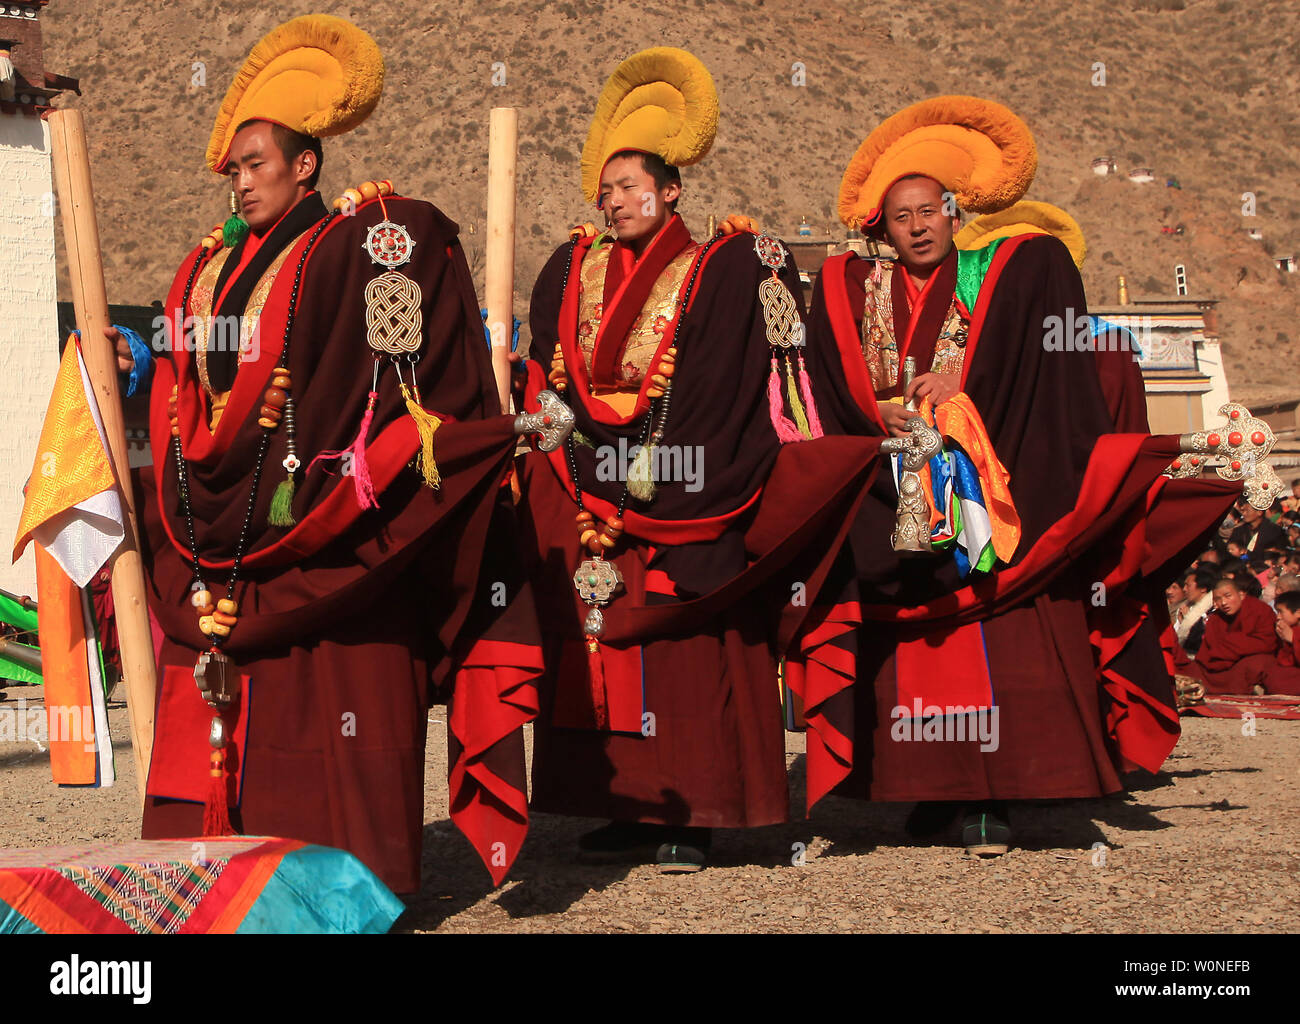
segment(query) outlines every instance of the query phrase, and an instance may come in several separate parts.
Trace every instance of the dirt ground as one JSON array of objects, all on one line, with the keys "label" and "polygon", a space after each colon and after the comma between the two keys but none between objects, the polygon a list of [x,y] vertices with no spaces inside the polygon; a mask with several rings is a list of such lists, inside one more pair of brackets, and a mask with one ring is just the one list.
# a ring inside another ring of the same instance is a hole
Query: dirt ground
[{"label": "dirt ground", "polygon": [[[1018,846],[1003,857],[982,862],[953,847],[911,845],[901,828],[908,806],[827,799],[809,821],[715,836],[712,866],[697,875],[663,876],[649,866],[589,866],[573,862],[574,840],[597,822],[538,814],[509,880],[497,891],[468,844],[447,820],[445,714],[439,706],[431,711],[426,780],[424,886],[394,930],[457,932],[1295,932],[1300,922],[1300,722],[1257,719],[1251,727],[1237,720],[1185,718],[1183,738],[1158,777],[1133,776],[1130,792],[1105,799],[1017,805],[1012,812]],[[0,846],[24,847],[134,838],[137,834],[136,786],[124,704],[109,705],[119,781],[109,790],[61,789],[51,784],[48,757],[32,740],[0,741]],[[41,706],[41,687],[11,687],[0,702],[0,714]],[[802,807],[803,736],[788,735],[793,807]]]}]

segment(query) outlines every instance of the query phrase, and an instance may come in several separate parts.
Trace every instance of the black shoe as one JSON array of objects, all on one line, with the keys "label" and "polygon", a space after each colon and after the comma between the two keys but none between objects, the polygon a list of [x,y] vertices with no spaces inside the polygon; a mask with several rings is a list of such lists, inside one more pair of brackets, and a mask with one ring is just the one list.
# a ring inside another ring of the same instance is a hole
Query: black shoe
[{"label": "black shoe", "polygon": [[976,856],[987,857],[998,856],[1007,853],[1012,836],[1008,812],[1004,802],[990,801],[968,806],[965,810],[962,825],[962,841],[968,853]]},{"label": "black shoe", "polygon": [[664,842],[657,848],[656,859],[662,874],[699,872],[706,864],[712,837],[712,829],[696,827],[665,828]]},{"label": "black shoe", "polygon": [[904,827],[908,836],[919,839],[934,836],[944,832],[952,825],[962,810],[963,805],[958,802],[944,801],[926,801],[917,803],[907,818]]},{"label": "black shoe", "polygon": [[693,845],[677,843],[665,843],[659,846],[656,857],[660,872],[665,874],[698,872],[705,867],[707,860],[707,850]]}]

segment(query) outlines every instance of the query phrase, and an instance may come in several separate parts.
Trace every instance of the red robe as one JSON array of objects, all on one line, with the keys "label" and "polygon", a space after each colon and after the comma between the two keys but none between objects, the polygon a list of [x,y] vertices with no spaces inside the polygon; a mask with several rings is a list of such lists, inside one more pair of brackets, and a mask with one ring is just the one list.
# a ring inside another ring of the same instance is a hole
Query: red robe
[{"label": "red robe", "polygon": [[[288,253],[262,306],[258,344],[238,367],[208,361],[213,380],[226,373],[234,386],[215,433],[209,431],[207,400],[179,327],[190,273],[212,257],[196,249],[181,266],[167,303],[173,358],[159,361],[151,402],[152,465],[139,473],[143,552],[149,572],[151,610],[163,630],[159,705],[143,830],[146,839],[200,835],[209,715],[191,677],[197,652],[207,647],[189,598],[193,576],[168,421],[168,394],[179,384],[179,418],[204,581],[221,598],[248,505],[251,473],[263,432],[256,422],[262,394],[280,355],[298,267],[302,274],[288,353],[300,459],[292,529],[268,526],[267,513],[287,449],[283,425],[272,436],[235,593],[241,616],[224,648],[248,681],[234,727],[229,801],[235,828],[350,849],[398,893],[419,889],[427,708],[439,691],[448,700],[452,814],[499,881],[517,852],[527,826],[521,727],[533,714],[540,652],[526,592],[512,572],[512,512],[501,488],[515,444],[510,418],[501,416],[472,283],[454,224],[429,204],[396,197],[360,204],[354,216],[329,219],[313,193],[315,213],[291,214],[293,238],[275,240]],[[442,487],[435,493],[408,466],[420,442],[386,359],[364,451],[380,507],[362,512],[351,475],[340,474],[338,462],[309,465],[318,452],[346,450],[358,433],[372,382],[372,353],[366,342],[365,285],[382,271],[363,248],[368,229],[385,218],[406,226],[416,244],[412,261],[400,269],[421,288],[422,342],[415,371],[425,408],[445,419],[434,440]],[[272,249],[267,240],[248,268],[217,282],[223,313],[243,312]],[[493,601],[498,580],[519,600]],[[239,266],[237,249],[224,269]]]},{"label": "red robe", "polygon": [[1208,694],[1250,694],[1262,674],[1278,665],[1278,641],[1273,610],[1262,600],[1244,594],[1240,610],[1231,618],[1216,610],[1207,617],[1204,640],[1195,660],[1180,663],[1180,671],[1201,680]]},{"label": "red robe", "polygon": [[[1081,282],[1064,246],[1048,235],[1006,239],[992,258],[969,319],[960,385],[978,410],[1009,479],[1023,534],[1011,565],[983,578],[961,579],[950,557],[900,558],[888,543],[898,496],[883,473],[858,514],[850,542],[865,624],[857,632],[857,686],[829,687],[809,703],[809,803],[838,784],[845,794],[891,800],[960,800],[1089,797],[1120,789],[1119,771],[1137,764],[1156,771],[1179,735],[1171,682],[1159,651],[1151,601],[1155,586],[1182,567],[1240,489],[1214,480],[1170,481],[1159,476],[1178,451],[1176,439],[1113,431],[1142,425],[1118,422],[1132,386],[1130,371],[1082,346],[1050,349],[1044,335],[1055,317],[1072,339],[1087,310]],[[863,361],[861,322],[868,262],[851,255],[828,260],[819,278],[810,316],[809,356],[827,429],[871,435],[883,432],[874,385]],[[910,686],[930,687],[963,673],[988,672],[984,690],[998,710],[998,747],[963,738],[945,742],[902,742],[892,730],[901,695],[897,653],[909,641]],[[914,313],[894,301],[895,333],[905,355],[918,355],[919,372],[926,372],[943,314],[954,295],[956,272],[945,263]]]},{"label": "red robe", "polygon": [[1269,694],[1300,694],[1300,628],[1295,628],[1291,642],[1279,641],[1276,659],[1276,663],[1266,668],[1259,680]]},{"label": "red robe", "polygon": [[[780,445],[769,417],[767,384],[770,356],[757,287],[770,272],[757,260],[753,234],[741,233],[714,243],[691,257],[697,277],[682,319],[664,446],[699,452],[702,472],[696,489],[686,479],[660,480],[653,503],[628,502],[625,535],[611,558],[624,574],[625,588],[607,606],[597,673],[584,650],[582,624],[589,608],[576,595],[572,579],[580,560],[572,482],[564,451],[528,456],[524,469],[524,516],[547,651],[543,704],[535,732],[533,807],[555,813],[705,827],[753,827],[786,820],[788,803],[777,657],[816,596],[874,464],[878,441],[839,438]],[[636,409],[624,417],[588,394],[589,374],[579,347],[580,268],[592,256],[590,238],[558,249],[542,272],[533,293],[530,395],[537,393],[557,342],[563,351],[578,431],[604,452],[640,440],[649,377],[640,384]],[[623,244],[611,244],[604,281],[602,317],[590,359],[592,383],[607,385],[625,371],[627,334],[668,264],[693,244],[680,219],[674,218],[637,261]],[[585,505],[602,521],[622,492],[622,481],[603,479],[598,448],[578,444],[574,449]],[[660,325],[659,353],[673,343],[677,314]],[[795,268],[789,260],[781,276],[796,297],[799,293]],[[682,279],[679,303],[690,286],[689,272]]]}]

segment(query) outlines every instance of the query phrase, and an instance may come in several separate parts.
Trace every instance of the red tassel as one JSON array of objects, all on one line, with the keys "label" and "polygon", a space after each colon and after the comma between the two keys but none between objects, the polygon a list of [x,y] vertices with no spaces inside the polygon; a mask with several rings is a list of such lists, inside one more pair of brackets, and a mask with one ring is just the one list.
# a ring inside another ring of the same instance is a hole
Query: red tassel
[{"label": "red tassel", "polygon": [[780,442],[784,444],[804,440],[803,436],[793,422],[785,416],[781,388],[781,383],[777,360],[773,354],[768,385],[769,411],[772,424]]},{"label": "red tassel", "polygon": [[204,812],[202,837],[237,835],[230,820],[228,804],[228,773],[226,769],[226,747],[212,751],[210,762],[210,781]]},{"label": "red tassel", "polygon": [[598,640],[588,639],[587,645],[592,700],[597,730],[607,731],[609,727],[609,719],[608,704],[602,659]]},{"label": "red tassel", "polygon": [[815,403],[811,388],[810,380],[802,353],[799,358],[799,378],[802,397],[809,424],[812,437],[817,438],[824,436],[824,432]]},{"label": "red tassel", "polygon": [[352,471],[358,504],[362,510],[379,507],[368,467],[365,451],[367,433],[373,417],[378,395],[374,390],[369,393],[367,407],[357,437],[347,449],[340,451],[324,451],[318,454],[308,466],[308,471],[318,460],[340,458],[347,453],[352,453]]}]

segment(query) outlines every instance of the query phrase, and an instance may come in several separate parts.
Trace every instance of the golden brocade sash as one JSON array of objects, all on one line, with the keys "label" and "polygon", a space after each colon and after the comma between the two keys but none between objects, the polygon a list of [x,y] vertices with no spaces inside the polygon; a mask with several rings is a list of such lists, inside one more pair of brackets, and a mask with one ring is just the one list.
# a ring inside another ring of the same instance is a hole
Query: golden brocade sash
[{"label": "golden brocade sash", "polygon": [[[216,254],[199,273],[192,288],[189,315],[194,316],[195,364],[199,381],[209,400],[210,413],[209,430],[215,433],[231,391],[214,392],[210,384],[207,362],[208,352],[214,341],[215,311],[215,287],[223,266],[233,250],[226,247]],[[238,363],[242,365],[244,358],[261,339],[256,336],[261,313],[275,280],[287,257],[305,235],[305,231],[290,242],[269,264],[252,290],[238,324]],[[227,328],[216,332],[222,345],[233,343]]]}]

